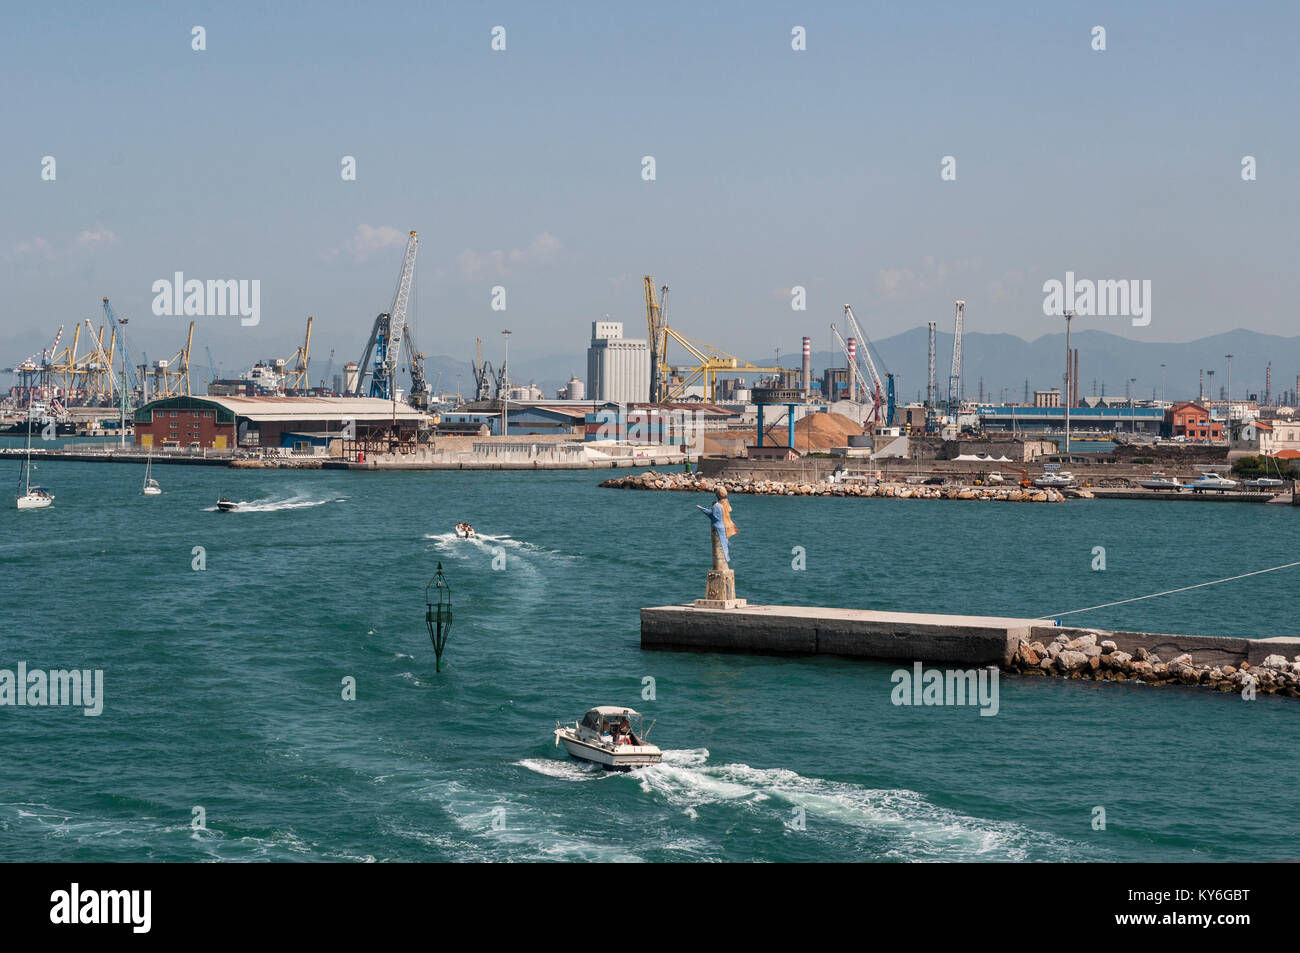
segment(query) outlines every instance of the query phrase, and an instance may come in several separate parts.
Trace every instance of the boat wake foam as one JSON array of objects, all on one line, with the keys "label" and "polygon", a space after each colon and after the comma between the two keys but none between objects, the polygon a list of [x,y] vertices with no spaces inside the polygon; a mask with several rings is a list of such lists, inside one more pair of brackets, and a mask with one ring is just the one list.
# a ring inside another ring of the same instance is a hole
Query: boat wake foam
[{"label": "boat wake foam", "polygon": [[451,554],[468,552],[465,547],[472,546],[485,553],[491,555],[499,548],[504,549],[518,558],[533,556],[570,561],[577,560],[577,556],[550,549],[527,541],[517,539],[507,534],[494,535],[476,532],[475,537],[468,539],[459,538],[453,530],[444,533],[424,535],[424,539],[432,541],[438,551]]},{"label": "boat wake foam", "polygon": [[[285,499],[275,499],[267,498],[250,501],[235,501],[239,504],[236,512],[270,512],[319,506],[331,503],[344,502],[346,498],[311,499],[304,495],[299,495]],[[209,511],[216,511],[218,507],[214,505],[206,508]]]},{"label": "boat wake foam", "polygon": [[771,814],[788,824],[799,807],[807,818],[806,834],[843,841],[846,832],[869,854],[905,861],[1022,861],[1044,856],[1078,860],[1096,858],[1079,844],[1011,822],[967,816],[931,803],[919,793],[903,789],[871,789],[856,784],[804,777],[791,770],[755,768],[744,764],[708,765],[708,749],[665,750],[662,763],[632,772],[630,776],[645,792],[662,798],[692,818],[714,806],[726,804],[744,811]]},{"label": "boat wake foam", "polygon": [[519,761],[515,764],[542,775],[568,781],[584,781],[597,780],[609,775],[600,766],[587,762],[574,759],[561,760],[548,758],[536,758]]}]

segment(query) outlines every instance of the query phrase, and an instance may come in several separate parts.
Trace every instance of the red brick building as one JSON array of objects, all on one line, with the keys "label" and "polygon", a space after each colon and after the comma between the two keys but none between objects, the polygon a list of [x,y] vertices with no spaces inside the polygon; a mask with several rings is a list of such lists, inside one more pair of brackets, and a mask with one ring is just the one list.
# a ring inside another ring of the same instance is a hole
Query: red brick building
[{"label": "red brick building", "polygon": [[1166,435],[1172,437],[1182,437],[1189,440],[1219,441],[1223,439],[1223,424],[1211,418],[1209,409],[1194,402],[1178,402],[1165,413],[1165,425]]},{"label": "red brick building", "polygon": [[199,449],[229,450],[234,448],[289,447],[305,444],[327,445],[330,439],[364,439],[368,433],[391,430],[395,422],[397,431],[407,438],[429,422],[427,416],[406,404],[375,398],[275,397],[252,396],[179,396],[152,401],[134,412],[135,443],[142,447],[187,449],[196,444]]}]

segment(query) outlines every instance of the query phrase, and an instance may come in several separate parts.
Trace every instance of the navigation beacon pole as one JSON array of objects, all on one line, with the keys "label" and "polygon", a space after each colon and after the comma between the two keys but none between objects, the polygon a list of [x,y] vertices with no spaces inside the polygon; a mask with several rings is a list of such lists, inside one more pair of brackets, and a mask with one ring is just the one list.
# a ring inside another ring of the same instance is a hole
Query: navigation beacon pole
[{"label": "navigation beacon pole", "polygon": [[[426,620],[436,657],[436,672],[441,672],[441,661],[451,626],[453,616],[449,585],[445,579],[440,561],[434,577],[426,587]],[[437,588],[437,598],[435,602],[432,596],[431,590]]]}]

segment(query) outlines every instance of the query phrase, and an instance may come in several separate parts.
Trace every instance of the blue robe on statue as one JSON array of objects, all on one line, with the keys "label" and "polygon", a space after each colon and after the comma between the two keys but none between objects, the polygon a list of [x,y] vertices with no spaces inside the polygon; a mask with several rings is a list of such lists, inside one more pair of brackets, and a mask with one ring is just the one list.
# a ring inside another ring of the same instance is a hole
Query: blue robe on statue
[{"label": "blue robe on statue", "polygon": [[724,513],[721,501],[714,503],[712,507],[707,508],[696,505],[710,520],[713,528],[719,540],[724,558],[729,564],[729,549],[724,520]]}]

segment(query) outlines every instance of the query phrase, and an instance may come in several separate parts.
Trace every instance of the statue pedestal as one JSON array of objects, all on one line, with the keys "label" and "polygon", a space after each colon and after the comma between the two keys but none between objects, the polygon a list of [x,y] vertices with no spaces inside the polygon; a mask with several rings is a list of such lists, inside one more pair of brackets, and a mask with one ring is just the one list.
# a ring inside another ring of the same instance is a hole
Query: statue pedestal
[{"label": "statue pedestal", "polygon": [[747,606],[747,600],[735,598],[735,588],[734,571],[728,568],[710,570],[707,575],[706,598],[694,600],[695,608],[720,609],[730,609]]}]

